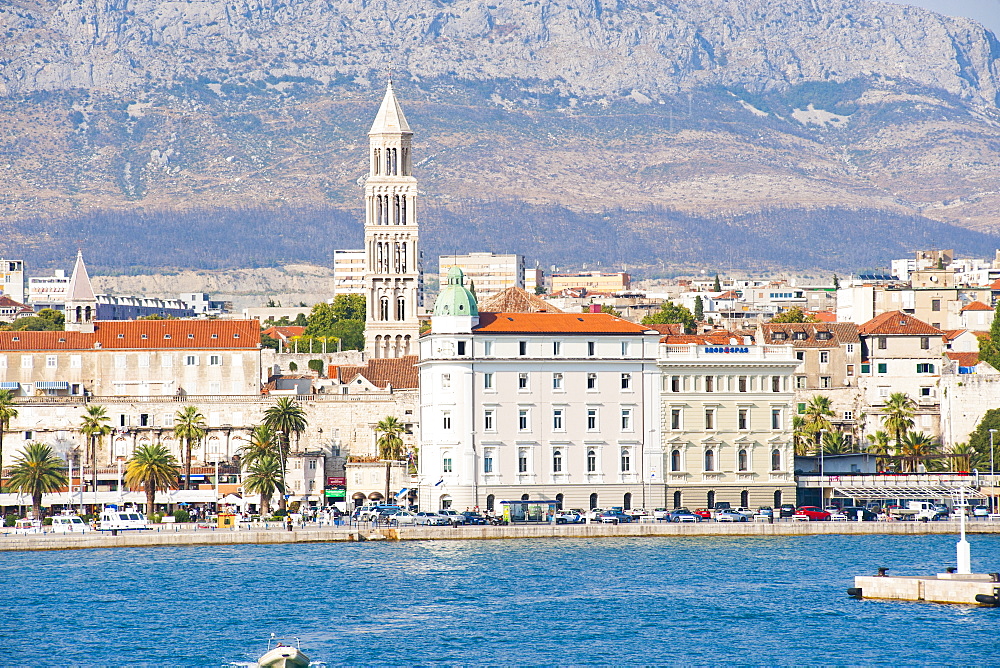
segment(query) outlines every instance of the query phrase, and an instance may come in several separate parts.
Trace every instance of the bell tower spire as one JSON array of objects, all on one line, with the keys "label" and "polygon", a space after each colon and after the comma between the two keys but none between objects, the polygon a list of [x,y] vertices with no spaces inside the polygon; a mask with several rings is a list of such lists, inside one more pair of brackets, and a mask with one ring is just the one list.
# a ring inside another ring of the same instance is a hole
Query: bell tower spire
[{"label": "bell tower spire", "polygon": [[416,181],[411,172],[411,154],[412,132],[396,97],[390,80],[380,107],[369,132],[369,173],[365,185],[365,232],[367,313],[366,320],[366,353],[369,358],[393,358],[415,353],[419,327],[417,315],[421,288],[416,210]]}]

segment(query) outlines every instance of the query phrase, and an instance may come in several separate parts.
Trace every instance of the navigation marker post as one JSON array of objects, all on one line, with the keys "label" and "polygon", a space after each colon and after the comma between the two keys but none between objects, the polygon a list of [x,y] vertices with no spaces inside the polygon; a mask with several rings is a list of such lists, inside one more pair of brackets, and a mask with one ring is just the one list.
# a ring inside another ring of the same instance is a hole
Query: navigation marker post
[{"label": "navigation marker post", "polygon": [[971,574],[971,554],[970,545],[966,539],[966,514],[965,489],[963,486],[960,491],[960,539],[957,545],[957,574]]}]

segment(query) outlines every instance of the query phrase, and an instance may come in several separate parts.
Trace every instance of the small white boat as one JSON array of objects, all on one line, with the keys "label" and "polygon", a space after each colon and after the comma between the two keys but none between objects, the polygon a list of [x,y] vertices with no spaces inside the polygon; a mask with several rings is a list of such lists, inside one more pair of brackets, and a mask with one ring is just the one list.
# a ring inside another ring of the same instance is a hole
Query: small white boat
[{"label": "small white boat", "polygon": [[[310,664],[310,659],[298,648],[298,641],[296,638],[296,646],[289,645],[275,639],[273,636],[268,645],[268,651],[259,659],[257,664],[258,668],[307,668]],[[271,648],[271,642],[277,643],[275,647]]]},{"label": "small white boat", "polygon": [[38,520],[26,518],[16,520],[13,533],[16,535],[26,535],[39,534],[43,533],[42,522]]},{"label": "small white boat", "polygon": [[91,527],[82,520],[78,515],[72,514],[63,514],[52,518],[52,524],[51,528],[53,533],[61,534],[70,533],[77,533],[82,534],[92,531]]}]

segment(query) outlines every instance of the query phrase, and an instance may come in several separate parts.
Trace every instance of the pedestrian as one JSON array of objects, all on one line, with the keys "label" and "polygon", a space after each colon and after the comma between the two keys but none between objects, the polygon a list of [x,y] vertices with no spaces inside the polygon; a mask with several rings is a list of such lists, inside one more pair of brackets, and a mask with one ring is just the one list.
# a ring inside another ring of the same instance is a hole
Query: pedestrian
[{"label": "pedestrian", "polygon": [[286,523],[287,531],[292,531],[293,529],[293,520],[290,514],[286,516]]}]

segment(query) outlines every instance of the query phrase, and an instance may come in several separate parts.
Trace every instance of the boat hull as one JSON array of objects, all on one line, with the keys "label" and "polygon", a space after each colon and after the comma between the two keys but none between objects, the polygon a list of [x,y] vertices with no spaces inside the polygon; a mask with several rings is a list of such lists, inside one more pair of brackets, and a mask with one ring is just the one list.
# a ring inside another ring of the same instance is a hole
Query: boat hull
[{"label": "boat hull", "polygon": [[298,649],[294,647],[284,646],[279,646],[267,652],[259,659],[258,664],[259,668],[307,668],[310,662],[309,658]]}]

